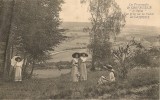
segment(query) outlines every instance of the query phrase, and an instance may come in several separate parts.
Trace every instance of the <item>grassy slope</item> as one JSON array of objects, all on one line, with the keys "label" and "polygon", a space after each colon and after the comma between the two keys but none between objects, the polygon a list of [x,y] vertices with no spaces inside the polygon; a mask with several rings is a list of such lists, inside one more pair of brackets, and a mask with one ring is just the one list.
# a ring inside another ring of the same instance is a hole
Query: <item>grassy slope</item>
[{"label": "grassy slope", "polygon": [[[107,72],[105,71],[97,71],[95,72],[88,72],[88,80],[84,82],[77,83],[73,83],[69,80],[71,79],[70,74],[59,76],[61,77],[55,78],[41,79],[37,79],[25,80],[21,83],[4,82],[0,81],[0,99],[18,99],[40,99],[59,98],[71,98],[72,96],[75,91],[79,91],[81,94],[80,93],[80,98],[86,98],[85,94],[91,93],[87,91],[91,89],[93,89],[91,91],[97,95],[95,98],[98,98],[98,94],[100,92],[93,91],[98,79],[101,75],[107,75]],[[132,85],[136,83],[136,87],[143,82],[143,86],[156,83],[159,81],[158,77],[159,70],[155,69],[139,69],[138,73],[137,70],[133,70],[131,74],[129,74],[130,77],[130,75],[133,77],[131,78],[129,77],[130,82],[123,82],[121,85],[121,82],[117,82],[120,86],[116,88],[114,89],[116,89],[115,93],[117,93],[116,91],[120,90],[124,90],[126,88],[135,88],[135,85]],[[145,93],[143,94],[139,93],[135,94],[140,98],[142,97],[145,98],[148,92],[141,91]],[[126,94],[122,94],[125,95],[131,95],[132,93],[129,94],[127,91]],[[121,97],[116,97],[118,98],[124,98],[124,96],[122,97],[119,95]],[[126,97],[129,99],[131,99],[130,96]],[[89,98],[93,97],[91,96],[92,97],[87,97]],[[107,86],[103,87],[106,88],[106,87]],[[155,92],[156,91],[151,91],[154,92]],[[106,92],[102,93],[105,94],[105,93]],[[156,93],[152,94],[154,95]]]},{"label": "grassy slope", "polygon": [[[72,87],[80,88],[82,89],[83,88],[97,84],[96,83],[96,82],[101,75],[105,75],[106,72],[92,72],[94,73],[89,72],[88,79],[88,81],[86,82],[80,82],[82,83],[76,84],[72,83],[70,79],[71,79],[70,74],[66,75],[62,75],[62,76],[57,78],[39,79],[24,80],[22,83],[6,82],[1,82],[0,80],[0,99],[15,99],[13,98],[25,99],[30,98],[30,99],[48,98],[53,95],[55,95],[55,93],[59,93],[59,92],[71,89],[75,89]],[[78,87],[76,86],[78,85]]]}]

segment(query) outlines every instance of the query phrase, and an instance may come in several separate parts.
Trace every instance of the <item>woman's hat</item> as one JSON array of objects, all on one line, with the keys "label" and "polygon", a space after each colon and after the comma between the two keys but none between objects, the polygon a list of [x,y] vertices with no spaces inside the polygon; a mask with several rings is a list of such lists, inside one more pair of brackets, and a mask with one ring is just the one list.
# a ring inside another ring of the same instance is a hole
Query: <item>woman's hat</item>
[{"label": "woman's hat", "polygon": [[106,65],[108,69],[111,69],[114,68],[110,65]]},{"label": "woman's hat", "polygon": [[17,62],[19,58],[21,62],[22,58],[20,57],[16,57],[15,59]]},{"label": "woman's hat", "polygon": [[87,57],[88,57],[88,54],[86,53],[81,53],[80,56],[86,55],[84,56]]},{"label": "woman's hat", "polygon": [[76,53],[78,52],[72,54],[73,59],[74,57],[75,59],[77,54],[79,58],[80,57],[80,53]]},{"label": "woman's hat", "polygon": [[108,65],[104,65],[103,67],[110,70],[112,69],[112,66],[107,64]]}]

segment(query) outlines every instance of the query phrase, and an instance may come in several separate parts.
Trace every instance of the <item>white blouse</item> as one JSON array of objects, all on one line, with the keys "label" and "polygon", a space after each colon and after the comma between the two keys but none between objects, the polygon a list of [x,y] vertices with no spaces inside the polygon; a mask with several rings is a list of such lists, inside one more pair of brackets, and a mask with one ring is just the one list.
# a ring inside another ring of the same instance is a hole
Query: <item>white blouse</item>
[{"label": "white blouse", "polygon": [[113,72],[110,72],[109,75],[109,79],[112,83],[113,82],[115,81],[115,77]]},{"label": "white blouse", "polygon": [[16,62],[16,63],[15,67],[22,67],[23,63],[23,60],[19,62]]},{"label": "white blouse", "polygon": [[88,57],[81,57],[79,58],[83,61],[81,62],[86,62],[87,58]]}]

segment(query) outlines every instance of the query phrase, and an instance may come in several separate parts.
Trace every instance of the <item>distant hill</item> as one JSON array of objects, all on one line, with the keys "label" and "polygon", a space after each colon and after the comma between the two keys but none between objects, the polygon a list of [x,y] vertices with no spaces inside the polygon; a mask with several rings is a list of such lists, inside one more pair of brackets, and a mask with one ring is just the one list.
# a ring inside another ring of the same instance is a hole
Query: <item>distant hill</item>
[{"label": "distant hill", "polygon": [[[124,27],[121,32],[121,33],[117,36],[121,38],[118,39],[123,40],[125,36],[126,37],[135,37],[142,38],[146,39],[146,40],[151,42],[155,41],[155,39],[159,34],[160,36],[160,28],[158,27],[152,26],[148,26],[132,25],[128,25]],[[84,27],[91,27],[91,23],[87,22],[63,22],[61,26],[62,27],[70,30],[71,31],[82,31]]]},{"label": "distant hill", "polygon": [[61,26],[62,27],[67,28],[80,27],[91,27],[91,23],[87,22],[63,22]]},{"label": "distant hill", "polygon": [[[136,34],[140,32],[143,32],[147,34],[160,34],[160,28],[158,27],[152,26],[148,26],[134,25],[127,25],[127,27],[126,25],[122,31],[123,34],[128,34],[133,33],[131,34]],[[91,27],[91,23],[87,22],[63,22],[61,25],[61,27],[66,28],[71,30],[74,29],[80,29],[86,27]]]}]

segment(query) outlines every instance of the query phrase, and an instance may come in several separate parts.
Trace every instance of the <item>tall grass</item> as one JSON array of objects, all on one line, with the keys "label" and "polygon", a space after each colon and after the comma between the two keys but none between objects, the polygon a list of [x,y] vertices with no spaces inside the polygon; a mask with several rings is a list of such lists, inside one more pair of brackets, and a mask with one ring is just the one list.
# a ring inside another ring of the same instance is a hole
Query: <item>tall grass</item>
[{"label": "tall grass", "polygon": [[[77,99],[84,99],[88,98],[89,99],[93,98],[95,99],[101,97],[101,96],[106,99],[110,98],[111,99],[117,99],[126,98],[125,96],[129,95],[129,100],[133,93],[129,92],[131,88],[135,88],[137,86],[143,86],[151,84],[159,83],[158,75],[157,74],[159,73],[159,69],[134,69],[129,73],[128,78],[127,80],[120,80],[115,83],[111,84],[107,84],[99,86],[97,86],[97,82],[100,76],[104,74],[104,76],[108,74],[107,71],[100,71],[88,72],[88,79],[89,80],[76,83],[71,82],[71,78],[70,74],[61,75],[60,77],[55,78],[41,79],[37,79],[25,80],[21,83],[9,82],[4,82],[0,81],[0,99]],[[142,98],[153,98],[157,99],[158,98],[156,93],[157,91],[158,90],[154,87],[144,92],[139,94],[134,94],[137,95],[139,99]],[[151,96],[146,96],[149,94]]]},{"label": "tall grass", "polygon": [[128,80],[131,85],[135,87],[140,86],[148,85],[152,84],[159,83],[159,68],[140,68],[138,69],[133,69],[128,75]]}]

